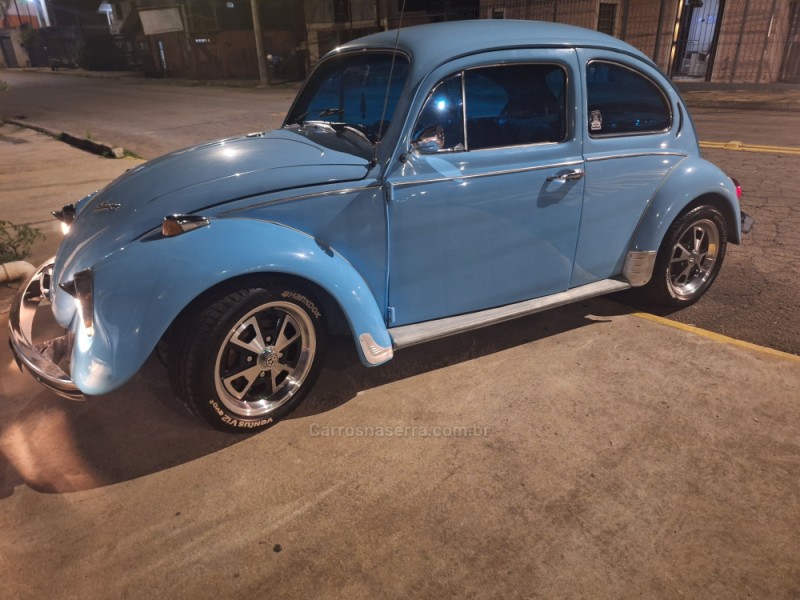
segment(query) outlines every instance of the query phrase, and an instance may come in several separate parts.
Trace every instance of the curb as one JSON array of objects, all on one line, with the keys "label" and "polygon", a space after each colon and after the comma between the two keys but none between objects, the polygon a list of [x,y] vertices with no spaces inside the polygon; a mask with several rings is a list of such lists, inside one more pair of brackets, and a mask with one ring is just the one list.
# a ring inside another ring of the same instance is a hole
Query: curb
[{"label": "curb", "polygon": [[101,156],[108,158],[123,158],[126,152],[123,148],[77,136],[67,132],[59,132],[54,130],[15,119],[0,119],[0,124],[9,124],[33,130],[44,134],[82,150]]},{"label": "curb", "polygon": [[800,106],[788,104],[778,104],[767,101],[755,101],[751,102],[743,101],[713,101],[707,100],[693,101],[690,96],[688,99],[684,95],[684,101],[690,110],[697,109],[710,109],[740,111],[760,111],[792,113],[800,112]]}]

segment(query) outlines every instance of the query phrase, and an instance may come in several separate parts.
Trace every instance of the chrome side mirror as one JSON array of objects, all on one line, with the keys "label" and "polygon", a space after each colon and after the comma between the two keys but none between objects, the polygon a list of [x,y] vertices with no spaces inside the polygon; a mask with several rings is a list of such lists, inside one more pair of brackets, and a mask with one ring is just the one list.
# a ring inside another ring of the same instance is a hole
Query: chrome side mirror
[{"label": "chrome side mirror", "polygon": [[443,149],[445,143],[444,132],[441,126],[436,125],[424,129],[412,142],[412,149],[419,154],[433,154]]}]

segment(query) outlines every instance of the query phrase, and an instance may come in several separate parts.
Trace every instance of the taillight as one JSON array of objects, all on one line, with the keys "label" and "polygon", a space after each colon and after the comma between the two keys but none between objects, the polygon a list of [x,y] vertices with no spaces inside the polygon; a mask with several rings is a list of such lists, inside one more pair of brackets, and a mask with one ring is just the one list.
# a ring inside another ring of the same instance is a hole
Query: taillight
[{"label": "taillight", "polygon": [[742,194],[742,189],[740,183],[735,178],[731,178],[736,190],[737,200],[741,200]]}]

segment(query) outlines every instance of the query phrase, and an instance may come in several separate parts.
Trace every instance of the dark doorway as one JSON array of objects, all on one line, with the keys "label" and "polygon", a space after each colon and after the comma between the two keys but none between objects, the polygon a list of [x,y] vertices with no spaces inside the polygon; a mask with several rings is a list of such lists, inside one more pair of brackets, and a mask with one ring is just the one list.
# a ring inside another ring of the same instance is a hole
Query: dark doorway
[{"label": "dark doorway", "polygon": [[0,37],[0,48],[2,51],[5,63],[9,68],[17,68],[19,65],[14,50],[12,42],[9,36]]},{"label": "dark doorway", "polygon": [[680,23],[679,34],[674,53],[675,59],[672,66],[672,78],[695,79],[706,80],[710,78],[712,63],[718,37],[718,27],[722,19],[724,0],[683,0],[684,4]]}]

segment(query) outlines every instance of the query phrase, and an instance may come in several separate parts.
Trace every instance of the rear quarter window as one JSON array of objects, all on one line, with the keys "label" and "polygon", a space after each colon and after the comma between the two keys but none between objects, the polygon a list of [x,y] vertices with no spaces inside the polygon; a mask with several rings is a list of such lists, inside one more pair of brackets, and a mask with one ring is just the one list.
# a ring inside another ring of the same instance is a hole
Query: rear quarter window
[{"label": "rear quarter window", "polygon": [[659,86],[648,77],[631,68],[617,64],[599,61],[593,61],[587,64],[586,75],[588,110],[588,129],[591,136],[596,137],[658,133],[669,130],[672,120],[670,105],[665,94]]}]

